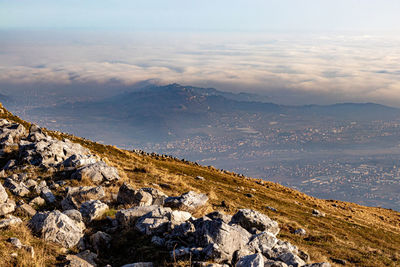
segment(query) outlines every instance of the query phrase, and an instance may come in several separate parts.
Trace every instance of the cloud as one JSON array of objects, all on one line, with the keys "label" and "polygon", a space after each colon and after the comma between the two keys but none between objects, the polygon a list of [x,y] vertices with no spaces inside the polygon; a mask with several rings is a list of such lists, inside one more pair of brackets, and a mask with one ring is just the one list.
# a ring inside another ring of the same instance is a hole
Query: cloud
[{"label": "cloud", "polygon": [[330,103],[346,101],[370,101],[399,106],[400,100],[400,53],[397,48],[400,44],[400,40],[390,37],[355,36],[271,35],[256,34],[243,36],[206,34],[190,35],[179,34],[150,36],[146,35],[125,36],[121,34],[109,39],[79,37],[72,42],[67,38],[57,42],[46,36],[25,42],[11,41],[0,47],[0,83],[16,84],[47,83],[63,85],[93,83],[103,84],[117,81],[125,85],[129,85],[145,80],[157,79],[162,83],[179,83],[202,86],[214,86],[222,90],[256,92],[270,95],[275,102],[294,104],[317,103]]}]

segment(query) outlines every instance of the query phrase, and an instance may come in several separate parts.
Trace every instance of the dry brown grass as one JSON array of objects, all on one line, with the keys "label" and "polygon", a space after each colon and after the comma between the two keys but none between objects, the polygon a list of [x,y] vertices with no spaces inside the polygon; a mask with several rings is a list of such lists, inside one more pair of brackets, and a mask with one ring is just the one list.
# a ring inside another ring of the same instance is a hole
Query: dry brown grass
[{"label": "dry brown grass", "polygon": [[[60,247],[53,244],[45,241],[33,236],[26,224],[21,224],[21,225],[9,227],[8,229],[4,229],[0,230],[0,266],[38,267],[54,265],[57,261],[56,257],[60,254]],[[24,245],[28,245],[33,246],[35,253],[34,259],[28,252],[23,249],[17,249],[6,240],[11,237],[17,237]],[[18,257],[13,257],[11,253],[17,253]]]},{"label": "dry brown grass", "polygon": [[[261,211],[280,223],[281,229],[280,238],[291,242],[309,253],[312,261],[328,261],[332,258],[345,259],[349,266],[400,266],[400,213],[389,209],[366,207],[347,202],[323,200],[314,198],[292,189],[270,182],[262,183],[258,180],[238,177],[234,174],[220,172],[214,168],[203,167],[170,159],[139,155],[133,152],[122,150],[112,146],[103,145],[84,139],[65,134],[48,131],[48,133],[57,138],[68,138],[73,141],[81,144],[108,161],[112,165],[117,167],[122,177],[122,182],[127,181],[136,187],[152,186],[162,190],[169,195],[178,195],[190,190],[207,193],[210,199],[207,206],[196,212],[196,216],[200,216],[212,210],[220,210],[231,214],[242,208],[249,208]],[[293,234],[293,230],[300,227],[306,229],[307,237],[301,237]],[[311,211],[315,208],[326,213],[326,217],[311,217]],[[0,116],[22,123],[20,119],[5,111]],[[194,179],[198,175],[202,176],[207,180],[201,181]],[[271,206],[277,209],[277,213],[266,208],[266,206]],[[113,193],[117,192],[118,187],[110,187]],[[245,193],[251,193],[254,197],[247,197]],[[227,205],[221,206],[222,200]]]}]

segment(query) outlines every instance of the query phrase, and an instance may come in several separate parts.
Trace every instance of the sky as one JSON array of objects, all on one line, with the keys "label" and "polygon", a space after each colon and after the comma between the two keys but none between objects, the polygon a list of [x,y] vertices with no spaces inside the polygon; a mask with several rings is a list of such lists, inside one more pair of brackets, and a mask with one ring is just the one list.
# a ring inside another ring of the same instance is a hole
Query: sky
[{"label": "sky", "polygon": [[[273,102],[288,104],[299,104],[349,102],[376,102],[400,107],[400,0],[339,0],[335,1],[315,0],[274,0],[270,1],[206,0],[201,1],[179,0],[114,1],[94,0],[81,1],[69,0],[32,0],[6,1],[0,0],[0,93],[11,94],[19,88],[30,88],[34,85],[53,85],[54,91],[62,94],[66,84],[80,89],[87,85],[92,88],[99,84],[99,96],[107,90],[106,83],[121,83],[120,90],[143,80],[211,87],[227,91],[241,91],[261,93],[270,97]],[[114,85],[111,90],[117,90]]]},{"label": "sky", "polygon": [[16,1],[0,0],[0,27],[4,29],[15,28],[52,28],[61,29],[65,28],[96,29],[115,29],[170,31],[176,30],[199,31],[237,31],[288,30],[355,30],[368,31],[372,30],[395,31],[399,30],[400,20],[398,14],[400,10],[400,2],[396,0],[337,0],[333,1],[323,0],[222,0],[148,0],[144,1],[134,0],[43,0],[20,0]]}]

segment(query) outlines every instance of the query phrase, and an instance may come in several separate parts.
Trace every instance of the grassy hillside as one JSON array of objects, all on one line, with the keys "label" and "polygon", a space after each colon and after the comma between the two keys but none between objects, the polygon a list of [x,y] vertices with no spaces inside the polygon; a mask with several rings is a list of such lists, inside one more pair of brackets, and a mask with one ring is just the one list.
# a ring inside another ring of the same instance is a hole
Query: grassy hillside
[{"label": "grassy hillside", "polygon": [[[332,262],[336,259],[346,260],[348,266],[400,266],[400,212],[380,208],[366,207],[351,203],[332,200],[323,200],[314,198],[275,183],[242,177],[232,173],[218,170],[212,167],[206,167],[195,164],[157,155],[143,155],[133,152],[119,149],[113,146],[102,145],[85,139],[58,132],[47,131],[56,138],[68,138],[83,145],[106,160],[110,164],[118,168],[123,179],[118,185],[108,187],[110,193],[117,192],[119,185],[125,180],[137,187],[151,186],[159,189],[170,195],[176,195],[191,190],[206,193],[210,197],[209,205],[197,211],[197,217],[213,210],[220,210],[231,214],[240,208],[251,208],[262,212],[279,222],[281,229],[280,238],[291,242],[309,253],[312,261],[327,261]],[[55,248],[42,248],[43,254],[39,266],[55,261]],[[1,108],[0,117],[21,123],[29,128],[29,123],[23,121],[6,110]],[[305,237],[293,234],[294,230],[301,227],[308,231]],[[326,213],[326,217],[315,217],[311,214],[313,209],[317,209]],[[0,235],[2,240],[11,235],[10,230],[1,230]],[[204,177],[204,181],[195,179],[196,175]],[[278,211],[273,211],[266,206],[274,208]],[[30,237],[36,242],[42,241]]]}]

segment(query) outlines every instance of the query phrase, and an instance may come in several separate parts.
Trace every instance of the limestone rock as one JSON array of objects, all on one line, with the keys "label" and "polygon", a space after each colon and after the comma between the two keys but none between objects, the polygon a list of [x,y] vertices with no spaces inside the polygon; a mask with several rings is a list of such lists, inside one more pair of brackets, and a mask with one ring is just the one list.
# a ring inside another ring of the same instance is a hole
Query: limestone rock
[{"label": "limestone rock", "polygon": [[249,249],[250,249],[255,252],[259,252],[263,253],[268,250],[272,249],[278,242],[278,240],[275,235],[269,232],[262,232],[262,233],[254,235],[253,236],[251,240],[248,244]]},{"label": "limestone rock", "polygon": [[71,178],[79,180],[82,180],[83,178],[87,178],[93,182],[96,183],[100,183],[106,181],[112,182],[120,179],[118,172],[118,171],[115,167],[111,167],[106,164],[105,162],[100,161],[89,165],[86,165],[80,168],[73,174],[72,174]]},{"label": "limestone rock", "polygon": [[16,225],[22,223],[22,220],[20,218],[10,215],[8,215],[5,219],[1,219],[0,222],[0,229],[6,227],[13,225]]},{"label": "limestone rock", "polygon": [[134,208],[119,210],[116,214],[116,221],[117,219],[119,225],[126,227],[133,225],[136,220],[146,214],[158,208],[159,208],[159,206],[153,205],[152,206],[132,207]]},{"label": "limestone rock", "polygon": [[8,198],[8,195],[5,189],[0,182],[0,204],[2,204],[6,202]]},{"label": "limestone rock", "polygon": [[140,189],[148,193],[152,196],[152,205],[161,205],[165,202],[164,201],[168,196],[161,191],[157,189],[153,188],[142,188]]},{"label": "limestone rock", "polygon": [[31,217],[35,215],[36,214],[36,210],[29,205],[25,203],[17,207],[17,210],[18,214],[22,214],[20,215]]},{"label": "limestone rock", "polygon": [[66,188],[67,192],[67,194],[65,198],[61,201],[61,205],[63,209],[63,210],[74,209],[79,209],[81,204],[86,201],[89,200],[100,200],[104,198],[106,194],[102,186],[83,186],[81,187],[68,187]]},{"label": "limestone rock", "polygon": [[20,249],[22,248],[22,244],[20,240],[18,238],[12,237],[7,240],[9,242],[17,248]]},{"label": "limestone rock", "polygon": [[238,224],[250,232],[254,228],[260,231],[268,231],[274,235],[278,234],[280,230],[276,221],[271,220],[268,216],[256,211],[248,209],[240,209],[232,218],[232,223]]},{"label": "limestone rock", "polygon": [[17,142],[28,134],[27,131],[23,125],[17,123],[13,123],[7,120],[3,119],[0,124],[0,143],[3,145],[9,145]]},{"label": "limestone rock", "polygon": [[286,253],[280,254],[277,259],[284,262],[288,265],[290,265],[294,267],[298,267],[306,265],[305,264],[305,262],[299,257],[293,253],[292,252],[288,252]]},{"label": "limestone rock", "polygon": [[164,202],[164,206],[174,208],[188,210],[194,210],[204,205],[205,205],[208,200],[208,199],[207,195],[194,192],[195,191],[190,191],[186,193],[185,193],[178,197],[170,197],[166,198]]},{"label": "limestone rock", "polygon": [[83,231],[86,227],[83,221],[82,215],[78,210],[74,209],[70,209],[70,210],[63,211],[63,214],[67,215],[69,218],[76,222],[77,226],[78,225]]},{"label": "limestone rock", "polygon": [[35,206],[35,205],[37,206],[41,206],[45,204],[45,200],[42,198],[38,196],[39,197],[36,197],[29,202],[30,205]]},{"label": "limestone rock", "polygon": [[212,212],[206,215],[209,218],[213,220],[221,220],[226,223],[228,224],[231,221],[232,217],[231,215],[227,215],[221,212],[217,211],[213,212]]},{"label": "limestone rock", "polygon": [[41,197],[47,202],[51,204],[57,201],[56,200],[56,199],[54,195],[51,191],[47,186],[41,188]]},{"label": "limestone rock", "polygon": [[324,263],[315,263],[303,265],[303,267],[331,267],[331,264],[327,262],[322,262]]},{"label": "limestone rock", "polygon": [[152,267],[154,266],[152,262],[138,262],[136,263],[126,264],[120,267]]},{"label": "limestone rock", "polygon": [[10,178],[7,178],[4,183],[4,186],[8,188],[14,195],[23,197],[24,196],[28,195],[30,192],[23,182],[19,182],[19,183]]},{"label": "limestone rock", "polygon": [[301,235],[301,236],[305,236],[307,233],[305,229],[301,228],[297,229],[294,231],[294,234]]},{"label": "limestone rock", "polygon": [[90,222],[93,220],[100,218],[109,208],[107,204],[105,204],[98,200],[92,200],[90,201],[84,202],[81,206],[80,211],[83,217],[86,221]]},{"label": "limestone rock", "polygon": [[66,215],[57,210],[50,212],[41,212],[36,214],[30,221],[30,225],[33,231],[37,233],[47,241],[51,241],[59,244],[67,248],[73,247],[79,242],[83,235],[81,227],[73,220]]},{"label": "limestone rock", "polygon": [[24,162],[37,166],[51,167],[55,167],[61,165],[62,163],[73,155],[79,154],[82,155],[88,155],[90,151],[80,145],[72,142],[67,139],[61,140],[55,139],[49,136],[45,136],[37,142],[29,143],[21,146],[20,153],[20,158],[24,159]]},{"label": "limestone rock", "polygon": [[16,204],[12,201],[7,201],[7,203],[0,204],[0,216],[3,216],[10,213],[14,212]]},{"label": "limestone rock", "polygon": [[264,266],[264,258],[262,254],[261,253],[257,253],[257,254],[248,255],[240,258],[238,262],[237,262],[235,266],[238,267],[257,267]]},{"label": "limestone rock", "polygon": [[264,261],[264,267],[287,267],[289,266],[285,263],[281,261],[276,261],[268,259]]},{"label": "limestone rock", "polygon": [[312,214],[313,216],[320,217],[325,217],[325,213],[320,211],[316,209],[313,209]]},{"label": "limestone rock", "polygon": [[62,266],[66,267],[93,267],[96,265],[93,265],[82,259],[77,256],[73,255],[68,255],[66,258],[66,260],[69,262],[66,264]]},{"label": "limestone rock", "polygon": [[231,260],[234,253],[238,250],[245,249],[248,242],[249,242],[251,235],[239,225],[229,225],[220,220],[213,220],[201,218],[194,221],[195,231],[191,234],[196,242],[196,246],[203,247],[205,251],[207,260],[213,260],[219,263]]},{"label": "limestone rock", "polygon": [[172,210],[169,208],[158,207],[158,208],[150,212],[138,219],[135,225],[135,229],[144,234],[149,235],[153,235],[153,234],[166,232],[168,228],[168,223],[169,223]]},{"label": "limestone rock", "polygon": [[[153,195],[154,193],[155,197],[160,199],[160,194],[158,190],[143,189],[136,190],[130,185],[126,183],[124,183],[120,188],[118,193],[117,198],[118,203],[123,204],[131,204],[137,206],[149,206],[153,204]],[[157,201],[161,203],[161,200]]]},{"label": "limestone rock", "polygon": [[87,165],[95,164],[99,159],[99,158],[94,155],[88,154],[74,154],[68,158],[63,162],[63,166],[68,167],[73,167],[75,168]]},{"label": "limestone rock", "polygon": [[101,231],[99,231],[94,234],[90,236],[90,242],[93,249],[98,252],[100,251],[104,251],[110,248],[110,245],[112,238],[110,235]]}]

